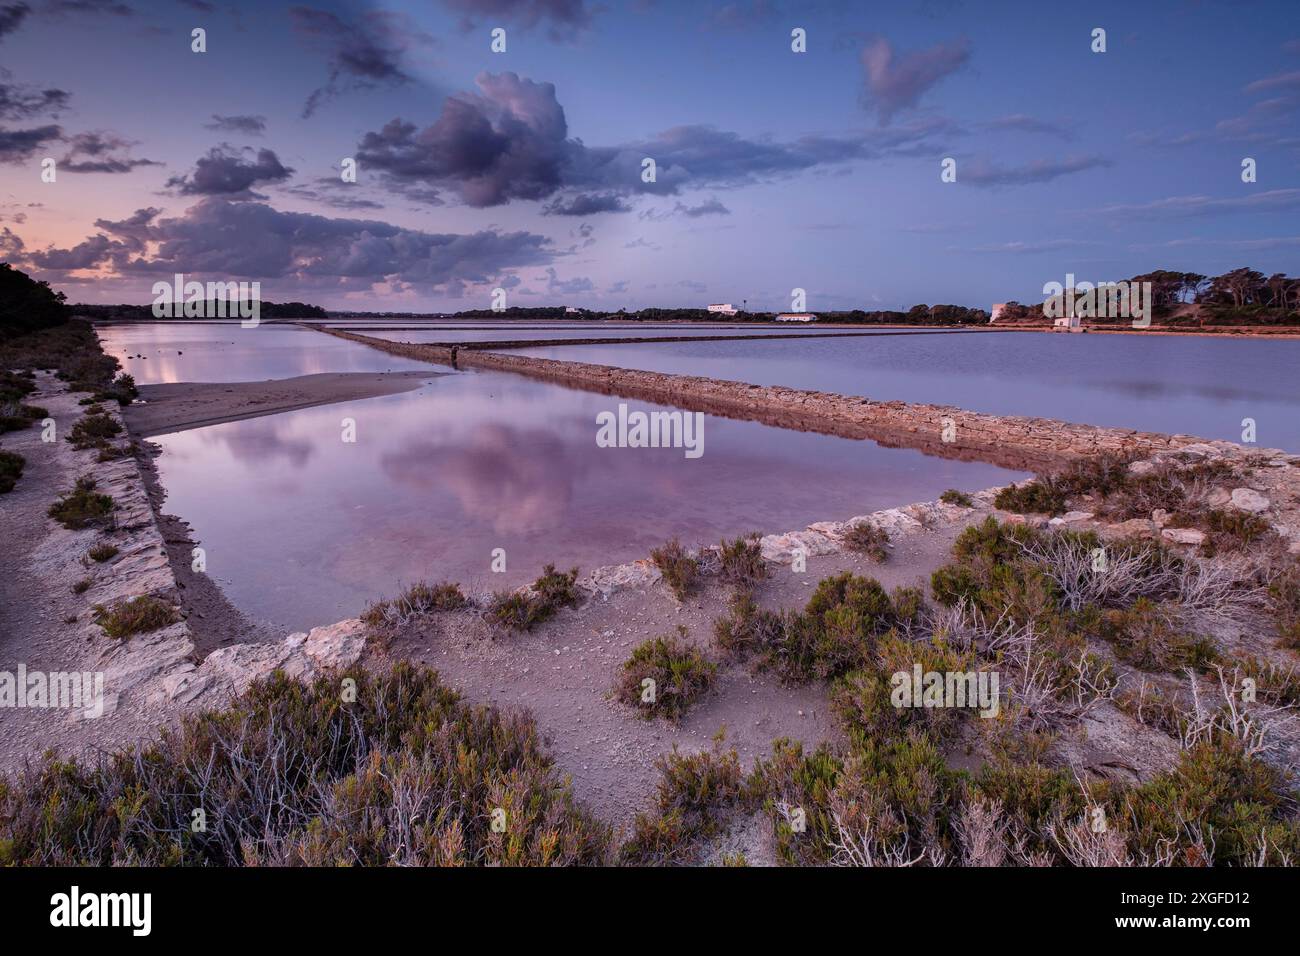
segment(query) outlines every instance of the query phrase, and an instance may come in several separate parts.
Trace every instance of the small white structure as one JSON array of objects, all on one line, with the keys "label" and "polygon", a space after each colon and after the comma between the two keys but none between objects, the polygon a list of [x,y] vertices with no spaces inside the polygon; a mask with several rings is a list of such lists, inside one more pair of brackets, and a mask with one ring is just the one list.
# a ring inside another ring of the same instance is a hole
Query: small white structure
[{"label": "small white structure", "polygon": [[706,310],[711,313],[717,313],[732,316],[736,315],[739,311],[731,303],[724,303],[720,304],[709,304]]},{"label": "small white structure", "polygon": [[567,306],[565,309],[566,314],[573,314],[580,313],[581,309],[575,307]]},{"label": "small white structure", "polygon": [[781,313],[776,316],[776,321],[783,322],[813,322],[817,320],[818,316],[812,313]]},{"label": "small white structure", "polygon": [[1055,318],[1053,322],[1054,331],[1069,331],[1073,332],[1082,331],[1081,322],[1080,317],[1071,315]]},{"label": "small white structure", "polygon": [[989,324],[994,324],[1005,310],[1008,303],[994,303],[992,306]]}]

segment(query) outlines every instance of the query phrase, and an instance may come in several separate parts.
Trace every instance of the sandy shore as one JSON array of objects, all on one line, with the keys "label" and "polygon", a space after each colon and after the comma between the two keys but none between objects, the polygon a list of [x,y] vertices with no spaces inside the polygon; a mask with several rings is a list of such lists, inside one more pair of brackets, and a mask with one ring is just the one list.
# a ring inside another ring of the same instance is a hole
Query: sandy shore
[{"label": "sandy shore", "polygon": [[140,386],[141,401],[125,409],[125,418],[132,434],[139,438],[325,404],[382,396],[413,390],[444,373],[431,370],[375,373],[320,373],[278,380],[230,383],[175,383]]}]

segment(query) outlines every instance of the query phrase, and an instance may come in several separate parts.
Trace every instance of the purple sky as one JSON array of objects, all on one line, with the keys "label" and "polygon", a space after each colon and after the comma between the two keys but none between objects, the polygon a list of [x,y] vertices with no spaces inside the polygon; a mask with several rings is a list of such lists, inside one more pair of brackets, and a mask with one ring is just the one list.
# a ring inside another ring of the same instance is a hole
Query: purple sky
[{"label": "purple sky", "polygon": [[[85,302],[149,301],[151,284],[178,271],[201,281],[259,280],[266,299],[302,299],[337,308],[450,310],[490,306],[493,287],[506,288],[510,305],[683,306],[747,299],[751,309],[789,309],[792,288],[805,288],[809,309],[905,308],[917,303],[1033,300],[1047,281],[1121,279],[1149,269],[1300,271],[1300,7],[1293,0],[1055,3],[934,0],[905,4],[544,0],[436,0],[396,4],[106,0],[0,0],[0,256]],[[343,159],[356,160],[358,183],[340,180]],[[793,29],[806,30],[807,53],[791,51]],[[955,159],[957,182],[940,181],[943,159]],[[193,29],[206,30],[206,53],[191,52]],[[1241,162],[1255,159],[1257,182],[1242,182]],[[491,51],[493,29],[505,29],[506,52]],[[1106,30],[1106,53],[1091,51],[1096,27]],[[641,180],[646,157],[656,161],[656,182]],[[41,181],[44,159],[54,160],[55,182]]]}]

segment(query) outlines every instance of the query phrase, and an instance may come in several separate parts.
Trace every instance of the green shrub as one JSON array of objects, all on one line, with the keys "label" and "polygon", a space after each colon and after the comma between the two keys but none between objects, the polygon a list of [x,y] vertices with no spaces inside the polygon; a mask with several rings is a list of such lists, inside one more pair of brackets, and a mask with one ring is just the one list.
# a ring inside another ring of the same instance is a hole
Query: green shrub
[{"label": "green shrub", "polygon": [[677,723],[694,702],[709,691],[716,677],[717,665],[709,660],[698,650],[686,642],[687,632],[686,627],[678,627],[680,640],[670,635],[653,638],[638,645],[622,667],[622,673],[614,691],[614,697],[647,719],[661,716]]},{"label": "green shrub", "polygon": [[0,402],[0,433],[22,430],[30,427],[33,423],[49,416],[48,410],[42,407],[28,405],[14,401]]},{"label": "green shrub", "polygon": [[888,533],[883,529],[869,522],[860,522],[850,527],[845,533],[843,539],[844,546],[851,551],[863,554],[876,562],[884,562],[888,556],[887,546],[889,542]]},{"label": "green shrub", "polygon": [[945,503],[966,508],[972,508],[974,505],[973,499],[967,494],[955,489],[947,489],[940,495],[940,500]]},{"label": "green shrub", "polygon": [[76,448],[82,450],[99,446],[108,439],[116,437],[122,432],[122,425],[115,419],[103,413],[97,414],[88,412],[74,424],[66,440]]},{"label": "green shrub", "polygon": [[529,590],[518,592],[499,592],[493,596],[485,612],[486,619],[494,625],[513,631],[529,631],[550,618],[562,607],[576,606],[581,598],[575,586],[578,569],[574,568],[567,572],[556,572],[554,565],[549,564],[544,567],[542,576],[535,581]]},{"label": "green shrub", "polygon": [[723,581],[736,588],[752,589],[757,583],[767,577],[768,571],[765,561],[762,556],[760,542],[761,536],[756,532],[744,537],[737,538],[730,542],[723,540],[720,546],[720,576]]},{"label": "green shrub", "polygon": [[1272,527],[1267,520],[1255,514],[1239,510],[1210,509],[1198,511],[1193,517],[1177,515],[1172,523],[1182,524],[1201,528],[1208,535],[1201,549],[1209,555],[1225,552],[1239,551],[1273,534]]},{"label": "green shrub", "polygon": [[[318,866],[463,865],[541,866],[602,864],[609,859],[611,831],[575,803],[568,781],[558,773],[531,718],[466,704],[429,669],[401,662],[378,674],[357,667],[303,684],[278,673],[258,683],[224,709],[181,717],[180,726],[140,749],[117,751],[92,765],[49,759],[0,788],[0,865],[305,865]],[[206,830],[196,832],[191,825],[195,809],[205,810]],[[355,681],[355,697],[339,692],[344,677]]]},{"label": "green shrub", "polygon": [[718,743],[713,750],[682,756],[675,747],[671,753],[655,760],[660,776],[653,811],[637,814],[633,824],[631,838],[620,847],[619,862],[624,865],[649,866],[676,865],[690,862],[697,841],[711,838],[718,832],[720,815],[744,803],[746,791],[737,753],[733,750],[723,753]]},{"label": "green shrub", "polygon": [[679,540],[675,536],[663,546],[652,551],[651,558],[656,567],[678,601],[683,601],[696,589],[699,573],[699,561],[686,553]]},{"label": "green shrub", "polygon": [[138,634],[151,632],[176,623],[179,619],[179,614],[173,605],[148,595],[142,595],[109,607],[96,604],[94,619],[108,637],[122,639]]},{"label": "green shrub", "polygon": [[446,582],[431,586],[425,582],[418,582],[404,590],[396,599],[375,601],[361,613],[360,620],[373,627],[402,625],[415,618],[441,611],[457,611],[470,605],[457,583]]},{"label": "green shrub", "polygon": [[71,589],[73,593],[79,595],[85,593],[94,583],[94,579],[90,577],[86,577],[79,580],[72,585]]},{"label": "green shrub", "polygon": [[12,490],[21,476],[25,467],[26,459],[22,455],[6,451],[0,451],[0,493],[6,493]]},{"label": "green shrub", "polygon": [[995,495],[994,504],[998,509],[1018,513],[1040,513],[1050,515],[1063,514],[1067,508],[1067,497],[1065,491],[1050,477],[1033,480],[1018,486],[1006,486]]},{"label": "green shrub", "polygon": [[1178,611],[1176,607],[1156,603],[1142,596],[1129,609],[1104,611],[1101,616],[1100,636],[1110,642],[1118,657],[1140,669],[1151,672],[1179,672],[1188,667],[1203,670],[1220,659],[1212,639],[1184,635],[1177,627]]},{"label": "green shrub", "polygon": [[1292,566],[1274,580],[1269,587],[1269,601],[1280,639],[1281,646],[1294,650],[1300,651],[1300,569]]},{"label": "green shrub", "polygon": [[69,529],[77,530],[102,522],[109,517],[116,506],[114,500],[109,496],[95,491],[96,481],[87,475],[76,479],[74,489],[49,508],[48,515]]}]

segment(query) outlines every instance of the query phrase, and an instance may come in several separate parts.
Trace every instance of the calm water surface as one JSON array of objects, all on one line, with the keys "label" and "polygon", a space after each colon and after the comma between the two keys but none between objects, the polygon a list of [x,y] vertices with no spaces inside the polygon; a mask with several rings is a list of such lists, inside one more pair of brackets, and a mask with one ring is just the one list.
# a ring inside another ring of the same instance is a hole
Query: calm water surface
[{"label": "calm water surface", "polygon": [[[596,412],[616,409],[619,400],[499,373],[469,372],[443,376],[419,391],[223,424],[151,439],[165,448],[157,461],[167,494],[166,509],[190,522],[213,574],[237,606],[258,618],[299,630],[354,615],[369,602],[419,578],[455,580],[482,591],[527,582],[548,562],[586,568],[641,558],[674,534],[690,545],[755,530],[785,531],[936,496],[947,488],[978,489],[1023,476],[993,466],[940,459],[907,450],[705,416],[703,457],[688,460],[681,449],[597,448]],[[491,551],[506,549],[507,574],[489,573]],[[342,418],[356,419],[356,443],[341,441]],[[633,401],[631,409],[659,407]]]},{"label": "calm water surface", "polygon": [[520,350],[517,354],[844,393],[878,399],[951,405],[996,414],[1033,415],[1086,423],[1241,441],[1243,418],[1255,419],[1258,444],[1300,452],[1300,340],[1241,340],[1090,334],[1009,333],[890,336],[763,343],[747,341],[550,347]]}]

